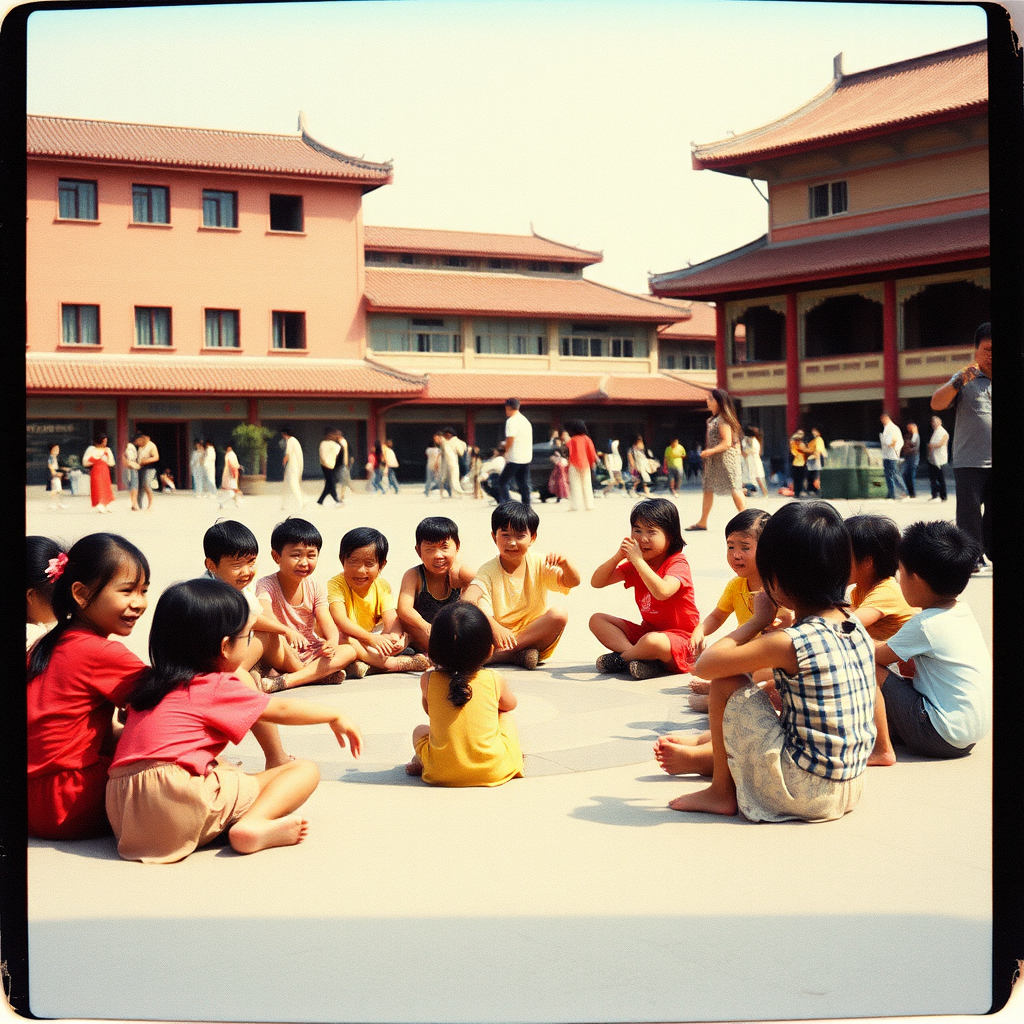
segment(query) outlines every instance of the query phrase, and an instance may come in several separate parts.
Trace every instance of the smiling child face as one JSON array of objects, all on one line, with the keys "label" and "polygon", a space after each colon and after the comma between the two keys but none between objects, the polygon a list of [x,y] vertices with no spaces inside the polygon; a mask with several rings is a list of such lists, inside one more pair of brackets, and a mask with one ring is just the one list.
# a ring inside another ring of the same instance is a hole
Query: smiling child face
[{"label": "smiling child face", "polygon": [[497,547],[503,567],[507,570],[512,570],[520,565],[529,548],[536,539],[536,533],[532,534],[527,531],[520,531],[507,527],[503,527],[491,535]]},{"label": "smiling child face", "polygon": [[458,553],[459,547],[452,538],[447,538],[439,542],[423,541],[416,546],[416,550],[427,572],[440,576],[448,573],[452,566]]},{"label": "smiling child face", "polygon": [[342,564],[344,577],[355,592],[362,596],[366,593],[383,568],[384,563],[379,562],[375,544],[371,544],[356,549],[349,554]]},{"label": "smiling child face", "polygon": [[290,543],[283,546],[282,552],[272,551],[272,556],[282,576],[292,580],[299,581],[311,575],[316,567],[320,550],[314,546],[301,543]]}]

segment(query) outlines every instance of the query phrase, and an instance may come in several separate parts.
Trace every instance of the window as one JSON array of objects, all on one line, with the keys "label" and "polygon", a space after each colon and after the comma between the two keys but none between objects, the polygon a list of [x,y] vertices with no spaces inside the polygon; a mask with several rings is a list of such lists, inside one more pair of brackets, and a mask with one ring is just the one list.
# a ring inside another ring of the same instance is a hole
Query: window
[{"label": "window", "polygon": [[65,219],[74,219],[97,220],[97,182],[68,179],[59,179],[58,189],[59,207],[59,217]]},{"label": "window", "polygon": [[133,222],[138,223],[148,223],[165,224],[169,223],[169,191],[168,187],[132,184],[133,212]]},{"label": "window", "polygon": [[155,307],[135,307],[135,345],[141,347],[171,347],[171,308]]},{"label": "window", "polygon": [[459,256],[448,256],[446,262],[447,267],[464,268],[469,268],[469,260],[467,257]]},{"label": "window", "polygon": [[237,228],[237,193],[211,190],[203,190],[203,227]]},{"label": "window", "polygon": [[488,258],[488,269],[495,270],[509,270],[514,269],[515,265],[514,261],[510,259],[500,258]]},{"label": "window", "polygon": [[271,231],[298,232],[303,232],[303,201],[301,196],[278,195],[270,194],[270,227]]},{"label": "window", "polygon": [[273,349],[298,350],[305,348],[305,314],[301,312],[293,312],[273,311]]},{"label": "window", "polygon": [[378,251],[368,250],[365,254],[366,262],[379,263],[383,263],[387,262],[387,254]]},{"label": "window", "polygon": [[474,321],[475,352],[487,354],[539,355],[545,354],[546,344],[546,325],[541,321],[494,319],[480,319]]},{"label": "window", "polygon": [[206,309],[205,314],[205,348],[239,348],[239,311],[235,310],[215,309]]},{"label": "window", "polygon": [[601,357],[624,358],[647,357],[647,344],[645,340],[628,337],[600,337],[593,334],[608,329],[600,326],[592,326],[587,334],[577,333],[586,325],[573,325],[573,334],[569,336],[562,336],[560,340],[560,352],[564,356],[600,358]]},{"label": "window", "polygon": [[401,253],[399,256],[399,262],[404,265],[414,265],[420,262],[419,257],[411,253]]},{"label": "window", "polygon": [[550,270],[550,264],[546,261],[529,261],[529,270],[536,272],[546,272]]},{"label": "window", "polygon": [[812,219],[825,217],[845,212],[848,207],[848,190],[846,181],[838,181],[809,187],[809,217]]},{"label": "window", "polygon": [[63,304],[62,309],[62,345],[98,346],[100,342],[99,337],[99,305],[77,305]]}]

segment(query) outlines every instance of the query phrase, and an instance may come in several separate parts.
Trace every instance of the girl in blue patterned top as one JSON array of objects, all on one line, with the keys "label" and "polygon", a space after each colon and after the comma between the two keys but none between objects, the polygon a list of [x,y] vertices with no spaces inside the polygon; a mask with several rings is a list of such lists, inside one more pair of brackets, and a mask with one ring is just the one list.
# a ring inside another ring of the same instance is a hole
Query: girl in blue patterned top
[{"label": "girl in blue patterned top", "polygon": [[[845,591],[850,572],[851,554],[849,535],[838,512],[826,501],[791,502],[770,517],[759,540],[755,561],[765,589],[756,595],[752,619],[702,653],[693,671],[711,681],[709,720],[712,738],[713,771],[711,787],[674,799],[669,806],[677,810],[744,815],[754,821],[837,819],[854,807],[862,792],[862,775],[875,740],[873,645],[862,626],[846,609]],[[748,673],[771,667],[782,703],[781,716],[777,715],[766,694],[753,683]],[[794,610],[795,625],[758,635],[773,623],[778,605]]]}]

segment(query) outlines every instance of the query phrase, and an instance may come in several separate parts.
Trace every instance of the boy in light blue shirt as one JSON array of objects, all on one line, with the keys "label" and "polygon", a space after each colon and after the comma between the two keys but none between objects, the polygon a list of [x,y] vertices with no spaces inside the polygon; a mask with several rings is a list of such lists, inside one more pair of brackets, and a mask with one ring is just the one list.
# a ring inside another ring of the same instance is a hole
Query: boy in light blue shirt
[{"label": "boy in light blue shirt", "polygon": [[[886,764],[894,760],[893,741],[902,742],[910,752],[932,758],[957,758],[966,756],[991,727],[992,666],[989,649],[969,607],[956,599],[968,583],[980,552],[976,541],[948,521],[915,522],[904,531],[898,546],[900,587],[908,603],[923,609],[886,642],[877,644],[875,657],[885,712],[885,729],[880,729],[871,760]],[[886,667],[898,660],[911,661],[915,664],[912,679],[904,678]]]}]

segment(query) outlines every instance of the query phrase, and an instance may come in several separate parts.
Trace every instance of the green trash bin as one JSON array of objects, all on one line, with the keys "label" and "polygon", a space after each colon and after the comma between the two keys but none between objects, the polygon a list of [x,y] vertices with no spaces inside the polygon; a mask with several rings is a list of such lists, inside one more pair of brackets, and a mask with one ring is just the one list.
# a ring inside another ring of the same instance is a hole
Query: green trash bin
[{"label": "green trash bin", "polygon": [[820,472],[820,497],[824,499],[847,499],[859,496],[856,492],[860,487],[858,476],[862,471],[853,467],[831,468],[824,467]]},{"label": "green trash bin", "polygon": [[838,440],[830,443],[828,462],[820,471],[820,497],[827,499],[864,499],[885,497],[886,491],[884,471],[881,465],[880,445],[872,442]]}]

